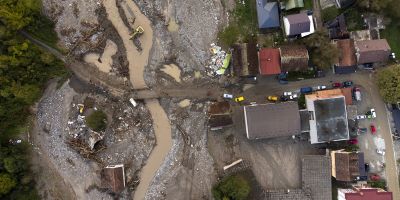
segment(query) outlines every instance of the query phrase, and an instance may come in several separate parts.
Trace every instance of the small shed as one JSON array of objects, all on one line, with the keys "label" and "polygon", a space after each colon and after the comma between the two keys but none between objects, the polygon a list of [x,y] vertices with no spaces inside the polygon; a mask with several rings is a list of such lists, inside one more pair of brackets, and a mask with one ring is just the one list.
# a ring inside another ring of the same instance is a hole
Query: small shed
[{"label": "small shed", "polygon": [[273,75],[280,74],[281,72],[280,53],[279,49],[273,48],[264,48],[259,51],[259,58],[260,68],[259,70],[261,75]]},{"label": "small shed", "polygon": [[233,46],[232,57],[232,62],[234,73],[235,76],[244,77],[257,76],[259,73],[259,68],[258,55],[256,43],[256,42],[252,40],[247,43],[236,44]]},{"label": "small shed", "polygon": [[101,184],[102,188],[106,188],[110,189],[114,193],[119,193],[123,191],[125,187],[125,176],[124,167],[123,163],[118,165],[109,165],[103,169],[102,168],[101,175]]}]

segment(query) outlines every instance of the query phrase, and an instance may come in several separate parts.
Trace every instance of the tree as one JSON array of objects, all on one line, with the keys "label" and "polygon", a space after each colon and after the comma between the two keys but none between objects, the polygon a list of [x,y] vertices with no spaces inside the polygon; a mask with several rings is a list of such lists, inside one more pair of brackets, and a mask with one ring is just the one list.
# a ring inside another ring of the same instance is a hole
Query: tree
[{"label": "tree", "polygon": [[6,173],[0,173],[0,196],[2,196],[9,193],[16,185],[16,183],[15,179],[12,178],[10,174]]},{"label": "tree", "polygon": [[396,66],[391,66],[384,69],[378,71],[377,78],[377,83],[380,93],[384,100],[385,101],[389,103],[396,103],[400,101],[400,66],[398,65]]},{"label": "tree", "polygon": [[0,12],[0,17],[7,27],[14,30],[18,30],[21,29],[31,23],[34,15],[39,13],[40,11],[40,1],[38,0],[3,0],[1,1]]},{"label": "tree", "polygon": [[102,111],[99,110],[95,111],[87,117],[86,122],[87,124],[92,130],[97,131],[103,131],[106,129],[107,123],[107,115]]},{"label": "tree", "polygon": [[313,34],[309,37],[305,39],[304,43],[310,51],[310,54],[311,60],[316,66],[320,68],[327,69],[331,67],[337,60],[339,57],[339,51],[336,46],[331,43],[325,31],[317,31],[317,32]]},{"label": "tree", "polygon": [[246,179],[239,175],[234,175],[225,178],[217,185],[213,188],[212,192],[215,199],[218,200],[245,200],[250,192],[250,187]]}]

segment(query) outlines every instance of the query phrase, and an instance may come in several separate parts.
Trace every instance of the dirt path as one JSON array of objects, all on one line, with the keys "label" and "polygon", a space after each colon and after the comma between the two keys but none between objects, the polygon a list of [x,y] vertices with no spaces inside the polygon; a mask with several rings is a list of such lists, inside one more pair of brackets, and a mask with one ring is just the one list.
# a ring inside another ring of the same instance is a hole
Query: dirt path
[{"label": "dirt path", "polygon": [[171,128],[168,117],[163,109],[159,104],[158,100],[152,99],[154,100],[146,100],[145,102],[152,116],[154,129],[157,143],[155,147],[152,151],[145,165],[141,171],[140,183],[135,191],[133,199],[138,200],[144,199],[148,188],[155,174],[163,162],[165,157],[168,153],[171,147],[172,143],[171,132]]},{"label": "dirt path", "polygon": [[134,14],[136,18],[134,23],[135,27],[140,25],[144,28],[145,32],[140,38],[142,49],[141,53],[138,51],[130,38],[130,33],[129,29],[125,25],[120,15],[116,4],[116,0],[108,0],[103,2],[104,6],[108,15],[107,17],[113,24],[122,40],[126,50],[127,58],[129,65],[129,71],[130,79],[135,89],[140,89],[147,88],[146,84],[143,77],[144,69],[146,65],[147,67],[150,50],[152,46],[153,38],[153,32],[150,21],[146,16],[141,13],[139,8],[131,1],[122,1],[121,4],[127,6]]}]

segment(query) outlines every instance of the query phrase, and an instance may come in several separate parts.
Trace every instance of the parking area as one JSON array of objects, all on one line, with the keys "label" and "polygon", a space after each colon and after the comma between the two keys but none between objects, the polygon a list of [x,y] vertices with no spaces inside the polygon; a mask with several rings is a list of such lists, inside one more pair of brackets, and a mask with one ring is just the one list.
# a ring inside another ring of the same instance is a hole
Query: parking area
[{"label": "parking area", "polygon": [[[351,79],[356,86],[360,88],[362,95],[362,101],[354,101],[354,105],[356,106],[358,115],[364,115],[374,107],[376,114],[376,118],[370,119],[362,119],[358,120],[359,127],[367,129],[366,133],[361,134],[357,137],[360,150],[365,153],[365,160],[370,166],[370,172],[379,174],[381,176],[386,178],[389,190],[393,191],[395,198],[399,193],[399,187],[396,164],[393,147],[393,142],[391,132],[388,123],[387,110],[376,86],[373,72],[369,71],[359,71],[353,74],[337,75],[331,73],[322,78],[308,79],[300,81],[290,82],[284,85],[280,84],[275,77],[258,77],[258,83],[254,86],[245,88],[241,94],[235,94],[235,96],[243,96],[245,100],[242,104],[248,104],[254,102],[259,103],[268,103],[267,97],[271,95],[279,97],[285,92],[299,92],[302,87],[311,87],[314,89],[318,86],[324,86],[331,87],[334,82],[342,83]],[[250,142],[243,142],[243,146],[247,145],[251,148],[259,149],[261,155],[261,147],[257,147],[264,141],[258,141],[254,143]],[[244,132],[237,128],[238,136],[243,135],[243,141],[247,140],[244,135]],[[384,156],[377,153],[376,149],[385,149],[385,154]],[[254,159],[250,156],[248,157],[259,163],[262,159],[253,155]],[[371,124],[376,128],[376,134],[371,133]],[[256,176],[266,177],[262,174],[256,174]],[[287,157],[282,154],[281,158]],[[275,173],[276,177],[281,174]],[[292,146],[287,144],[287,147]],[[273,150],[273,152],[280,150]],[[274,178],[269,177],[273,180]],[[383,167],[383,162],[385,166]],[[283,171],[286,176],[285,171]]]}]

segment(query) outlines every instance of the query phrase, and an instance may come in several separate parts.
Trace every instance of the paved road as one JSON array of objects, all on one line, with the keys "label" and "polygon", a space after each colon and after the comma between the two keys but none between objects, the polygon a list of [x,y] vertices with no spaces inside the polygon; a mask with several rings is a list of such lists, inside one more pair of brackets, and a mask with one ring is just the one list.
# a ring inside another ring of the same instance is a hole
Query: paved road
[{"label": "paved road", "polygon": [[386,152],[385,157],[387,184],[389,190],[393,192],[393,199],[400,199],[400,194],[396,162],[394,152],[392,136],[388,121],[386,106],[380,95],[377,87],[374,82],[374,75],[366,71],[358,71],[357,73],[345,75],[337,75],[329,74],[323,78],[310,79],[296,82],[292,82],[286,85],[280,85],[275,78],[259,78],[259,83],[255,86],[243,92],[247,102],[257,102],[259,103],[266,102],[266,96],[271,95],[280,95],[285,91],[297,91],[302,87],[322,85],[330,86],[332,82],[342,82],[348,80],[352,80],[356,85],[361,85],[370,92],[371,97],[370,101],[372,106],[375,108],[377,115],[375,122],[379,128],[379,135],[385,140]]}]

